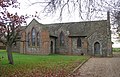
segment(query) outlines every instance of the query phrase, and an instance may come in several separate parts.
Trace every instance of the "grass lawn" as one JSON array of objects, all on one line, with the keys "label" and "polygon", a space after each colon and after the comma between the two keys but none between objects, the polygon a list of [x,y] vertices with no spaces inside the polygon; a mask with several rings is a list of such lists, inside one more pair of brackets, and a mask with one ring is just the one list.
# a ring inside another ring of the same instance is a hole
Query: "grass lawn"
[{"label": "grass lawn", "polygon": [[35,55],[28,55],[16,53],[13,53],[14,61],[14,65],[12,65],[8,64],[6,51],[5,50],[1,50],[3,51],[0,51],[0,58],[1,56],[5,57],[0,61],[0,77],[64,77],[66,76],[76,67],[83,61],[84,61],[89,57],[87,56],[74,56],[58,55],[49,55],[45,56]]}]

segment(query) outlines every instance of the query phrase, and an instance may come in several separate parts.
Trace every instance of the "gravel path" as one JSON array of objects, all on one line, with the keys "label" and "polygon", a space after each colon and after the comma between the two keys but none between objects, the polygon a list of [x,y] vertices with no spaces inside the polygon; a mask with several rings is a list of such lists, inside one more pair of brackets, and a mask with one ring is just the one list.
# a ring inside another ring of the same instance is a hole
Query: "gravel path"
[{"label": "gravel path", "polygon": [[81,68],[77,70],[78,71],[74,73],[73,76],[70,77],[120,77],[120,57],[113,57],[111,58],[92,58],[87,61]]}]

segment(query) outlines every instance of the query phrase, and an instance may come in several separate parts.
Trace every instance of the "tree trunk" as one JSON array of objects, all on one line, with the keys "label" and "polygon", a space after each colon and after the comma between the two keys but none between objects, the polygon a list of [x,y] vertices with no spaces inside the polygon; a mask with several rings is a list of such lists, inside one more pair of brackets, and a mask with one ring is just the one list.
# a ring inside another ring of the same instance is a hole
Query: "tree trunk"
[{"label": "tree trunk", "polygon": [[13,59],[11,48],[11,46],[9,45],[7,45],[7,52],[9,64],[14,64]]}]

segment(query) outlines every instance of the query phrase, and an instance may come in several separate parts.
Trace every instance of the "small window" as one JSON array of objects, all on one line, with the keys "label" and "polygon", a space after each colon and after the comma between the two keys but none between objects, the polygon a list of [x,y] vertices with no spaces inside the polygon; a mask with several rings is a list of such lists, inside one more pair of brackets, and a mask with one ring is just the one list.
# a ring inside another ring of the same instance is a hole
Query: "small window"
[{"label": "small window", "polygon": [[40,46],[40,35],[38,31],[37,36],[37,46]]},{"label": "small window", "polygon": [[64,35],[62,31],[60,34],[60,46],[64,46],[64,42],[65,44],[64,39]]},{"label": "small window", "polygon": [[35,44],[36,32],[35,28],[33,28],[32,31],[32,35],[31,39],[32,43],[32,46],[35,46]]},{"label": "small window", "polygon": [[81,39],[80,36],[77,40],[77,47],[81,47],[82,45]]}]

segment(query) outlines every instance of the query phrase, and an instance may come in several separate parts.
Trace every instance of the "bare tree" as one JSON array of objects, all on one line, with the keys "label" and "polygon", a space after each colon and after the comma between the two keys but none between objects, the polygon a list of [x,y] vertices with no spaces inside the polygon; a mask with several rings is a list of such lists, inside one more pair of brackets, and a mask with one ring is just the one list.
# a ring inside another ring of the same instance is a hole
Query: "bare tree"
[{"label": "bare tree", "polygon": [[9,64],[14,64],[13,60],[12,53],[11,49],[13,44],[17,42],[20,38],[21,37],[18,37],[19,32],[21,31],[20,28],[21,24],[25,21],[24,16],[18,16],[18,14],[17,13],[13,14],[12,14],[7,11],[7,7],[11,6],[17,8],[18,5],[16,5],[17,1],[15,0],[0,0],[0,9],[1,7],[0,16],[0,42],[1,42],[6,46],[8,58]]},{"label": "bare tree", "polygon": [[[43,5],[44,5],[43,12],[47,14],[49,13],[50,14],[55,14],[57,12],[58,14],[57,10],[58,12],[59,10],[59,18],[62,19],[62,17],[67,10],[68,14],[70,14],[77,10],[79,13],[79,17],[82,19],[86,20],[90,20],[96,18],[97,18],[101,19],[107,11],[110,11],[111,15],[111,16],[113,23],[114,24],[119,21],[117,15],[120,13],[118,13],[120,10],[120,0],[39,0],[35,2],[32,2],[29,0],[30,4],[30,6],[38,4]],[[120,26],[119,23],[118,25]]]}]

